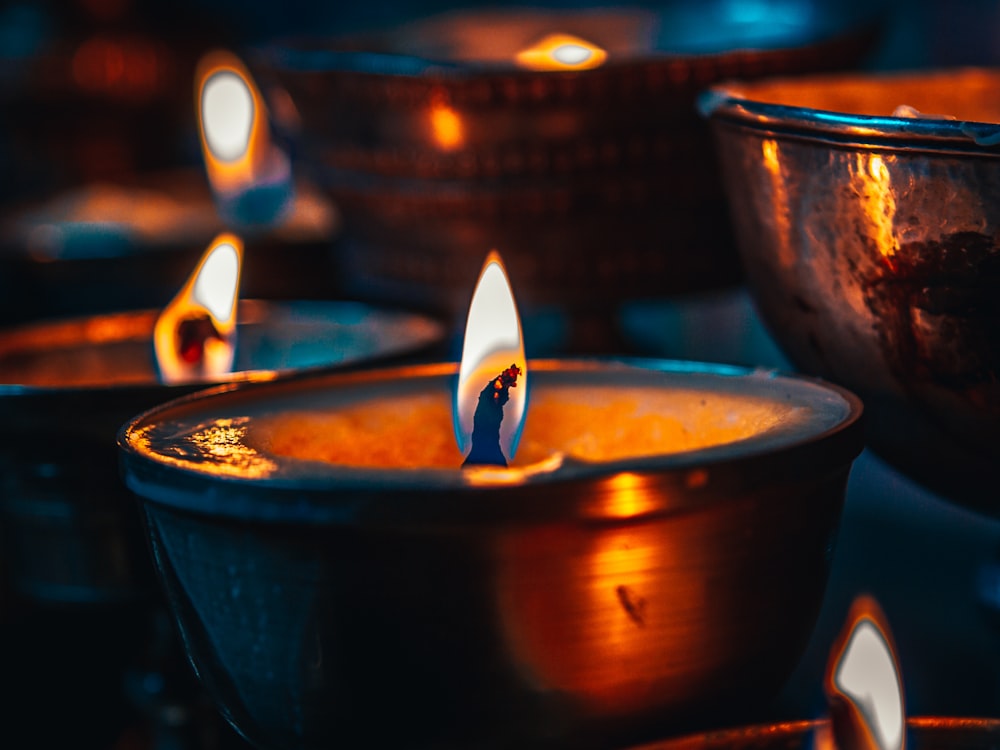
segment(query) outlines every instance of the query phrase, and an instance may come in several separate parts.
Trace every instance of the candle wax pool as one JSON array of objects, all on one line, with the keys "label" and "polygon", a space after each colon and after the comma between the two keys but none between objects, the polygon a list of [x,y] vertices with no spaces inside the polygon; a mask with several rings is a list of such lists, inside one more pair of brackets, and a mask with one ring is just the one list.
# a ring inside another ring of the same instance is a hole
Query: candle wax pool
[{"label": "candle wax pool", "polygon": [[[144,447],[164,460],[211,473],[250,477],[295,474],[339,468],[415,470],[459,468],[463,460],[454,442],[450,404],[445,388],[431,388],[330,403],[294,399],[265,405],[251,413],[229,414],[192,422],[162,423],[145,428]],[[815,410],[794,401],[696,388],[670,388],[569,385],[554,387],[535,382],[520,446],[512,466],[532,465],[559,454],[591,463],[678,453],[743,441],[751,437],[809,427],[815,419]]]},{"label": "candle wax pool", "polygon": [[[512,465],[535,463],[557,452],[594,462],[688,451],[740,440],[801,417],[802,408],[747,396],[690,390],[589,388],[585,386],[572,386],[540,392],[530,405],[519,450]],[[247,439],[264,455],[361,467],[447,468],[462,463],[453,437],[450,404],[431,394],[415,394],[394,398],[384,398],[342,408],[324,411],[289,411],[253,422]]]}]

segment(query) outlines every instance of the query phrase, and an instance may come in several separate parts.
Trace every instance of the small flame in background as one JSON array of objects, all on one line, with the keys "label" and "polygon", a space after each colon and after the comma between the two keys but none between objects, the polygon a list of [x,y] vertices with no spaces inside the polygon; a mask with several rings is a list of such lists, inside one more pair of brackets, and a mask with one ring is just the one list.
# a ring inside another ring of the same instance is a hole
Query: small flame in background
[{"label": "small flame in background", "polygon": [[525,418],[529,374],[525,357],[520,319],[512,290],[499,254],[493,250],[485,261],[469,307],[453,413],[456,438],[461,454],[466,455],[470,449],[474,418],[480,392],[490,381],[513,363],[522,369],[516,387],[510,390],[510,399],[504,407],[504,415],[500,432],[500,447],[508,461],[513,460]]},{"label": "small flame in background", "polygon": [[516,63],[522,67],[534,70],[582,70],[596,68],[602,65],[608,57],[606,51],[599,47],[578,37],[562,33],[548,35],[532,46],[517,53],[515,57]]},{"label": "small flame in background", "polygon": [[154,328],[154,349],[161,380],[166,383],[186,382],[222,376],[232,371],[236,342],[236,314],[243,249],[242,241],[234,235],[225,233],[216,237],[179,293],[160,314]]},{"label": "small flame in background", "polygon": [[291,206],[293,192],[289,157],[272,142],[266,105],[249,72],[236,56],[226,51],[215,51],[201,58],[196,74],[196,103],[203,156],[209,181],[223,218],[237,225],[276,223]]},{"label": "small flame in background", "polygon": [[844,630],[832,650],[824,685],[831,710],[832,737],[817,738],[817,748],[840,748],[854,750],[905,750],[905,714],[902,684],[891,636],[885,616],[876,601],[868,596],[860,596],[853,604]]}]

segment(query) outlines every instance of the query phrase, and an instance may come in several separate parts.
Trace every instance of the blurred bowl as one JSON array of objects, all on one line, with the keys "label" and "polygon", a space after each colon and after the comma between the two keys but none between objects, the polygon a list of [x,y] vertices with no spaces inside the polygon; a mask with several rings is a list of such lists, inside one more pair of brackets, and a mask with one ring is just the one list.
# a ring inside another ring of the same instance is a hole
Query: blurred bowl
[{"label": "blurred bowl", "polygon": [[[661,735],[666,728],[711,726],[758,709],[778,690],[801,655],[823,597],[831,547],[851,462],[861,449],[860,403],[854,396],[819,382],[718,365],[656,361],[629,363],[562,360],[530,363],[535,406],[567,386],[628,395],[628,388],[692,389],[710,402],[721,393],[794,404],[817,417],[798,430],[781,428],[701,450],[611,461],[566,463],[552,470],[509,469],[480,477],[455,468],[352,467],[275,456],[260,417],[304,407],[316,414],[349,404],[376,404],[411,392],[447,405],[457,365],[435,365],[308,377],[200,394],[148,411],[123,428],[119,440],[125,482],[140,500],[156,567],[190,658],[201,680],[231,723],[260,748],[383,747],[610,747]],[[367,419],[357,417],[351,439],[366,444]],[[442,427],[426,419],[420,430]]]},{"label": "blurred bowl", "polygon": [[898,467],[944,495],[993,512],[1000,511],[993,488],[1000,463],[1000,238],[1000,119],[1000,71],[967,69],[877,76],[831,76],[720,85],[702,97],[714,133],[748,281],[766,323],[791,360],[801,369],[846,385],[862,396],[869,410],[869,438],[873,447]]},{"label": "blurred bowl", "polygon": [[[260,79],[279,83],[296,106],[303,164],[341,206],[352,241],[345,250],[345,263],[352,285],[377,298],[399,299],[446,313],[463,309],[484,252],[494,247],[502,251],[523,305],[559,304],[571,308],[586,326],[608,325],[607,308],[623,299],[726,286],[739,281],[739,271],[706,126],[698,120],[693,103],[698,90],[725,77],[836,69],[856,65],[875,37],[872,28],[801,12],[793,23],[747,22],[710,9],[685,14],[623,8],[569,12],[511,9],[453,13],[370,36],[333,40],[299,39],[261,51],[256,61]],[[517,55],[554,31],[573,36],[594,62],[600,52],[608,57],[598,67],[559,65],[548,59],[550,69],[532,69],[514,62]]]},{"label": "blurred bowl", "polygon": [[396,360],[428,350],[441,343],[444,329],[435,321],[422,316],[342,302],[271,302],[244,300],[240,302],[235,372],[216,380],[166,385],[158,381],[151,338],[158,311],[144,310],[32,324],[0,331],[0,516],[11,577],[17,589],[34,601],[87,604],[142,599],[155,591],[137,514],[118,476],[114,437],[121,424],[143,409],[218,382],[241,383],[298,370],[328,367],[346,368]]},{"label": "blurred bowl", "polygon": [[[192,168],[163,171],[116,180],[96,182],[50,196],[46,201],[18,207],[0,218],[0,322],[10,323],[165,305],[183,285],[213,237],[228,228],[218,212],[202,170]],[[248,254],[241,281],[242,294],[249,299],[336,299],[341,291],[332,245],[340,228],[339,215],[328,199],[306,181],[300,181],[289,215],[276,226],[237,229],[244,238]]]}]

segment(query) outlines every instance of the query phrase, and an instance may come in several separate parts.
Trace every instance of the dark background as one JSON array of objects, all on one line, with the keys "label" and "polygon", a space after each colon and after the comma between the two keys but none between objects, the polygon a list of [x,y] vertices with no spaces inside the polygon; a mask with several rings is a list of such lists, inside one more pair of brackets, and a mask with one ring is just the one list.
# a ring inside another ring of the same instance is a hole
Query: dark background
[{"label": "dark background", "polygon": [[[198,165],[200,157],[190,109],[190,71],[201,52],[217,46],[241,49],[292,34],[353,32],[467,5],[448,2],[343,2],[226,0],[137,3],[133,0],[80,0],[76,2],[0,2],[0,215],[63,188],[94,180],[169,167]],[[803,661],[773,709],[772,717],[815,717],[824,711],[820,681],[829,647],[856,592],[873,592],[887,610],[899,647],[909,712],[919,714],[1000,715],[1000,624],[989,603],[1000,602],[1000,577],[992,567],[1000,551],[1000,522],[957,507],[925,491],[866,452],[854,468],[829,589],[817,630]],[[710,0],[698,4],[701,8],[767,14],[793,4],[840,15],[847,22],[863,18],[881,18],[884,34],[866,65],[870,70],[1000,63],[1000,1],[888,0],[851,3],[762,0]],[[111,33],[131,36],[153,51],[161,75],[152,83],[82,94],[63,91],[49,64],[52,55],[72,55],[85,40]],[[28,721],[61,723],[80,706],[65,710],[66,695],[87,707],[86,680],[67,686],[54,658],[42,663],[26,683],[5,682],[0,707],[0,746],[6,746],[3,727],[18,735]],[[9,638],[48,639],[47,653],[84,651],[99,624],[77,619],[74,633],[61,631],[59,614],[4,630]],[[30,671],[19,643],[3,643],[0,678]],[[764,335],[752,317],[741,334],[757,341]],[[118,736],[119,747],[139,747],[140,734]],[[103,687],[118,676],[94,673],[93,685]],[[566,7],[598,4],[542,2],[538,6]],[[54,696],[50,703],[39,705],[37,696]],[[92,664],[103,665],[99,654],[90,654]],[[1000,489],[992,485],[982,491],[996,495]],[[780,361],[773,349],[762,355]],[[123,721],[138,720],[125,710]],[[78,746],[89,746],[83,735]]]}]

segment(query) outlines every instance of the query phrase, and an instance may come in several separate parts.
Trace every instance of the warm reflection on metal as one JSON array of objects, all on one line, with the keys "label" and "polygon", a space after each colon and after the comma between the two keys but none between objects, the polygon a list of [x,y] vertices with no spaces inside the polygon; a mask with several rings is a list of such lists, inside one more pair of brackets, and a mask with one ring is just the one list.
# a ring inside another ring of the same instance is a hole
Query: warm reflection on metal
[{"label": "warm reflection on metal", "polygon": [[903,693],[899,667],[885,615],[875,600],[868,596],[861,596],[853,603],[843,630],[832,650],[824,685],[832,716],[832,735],[835,745],[860,750],[903,750],[906,744],[904,730],[905,714]]},{"label": "warm reflection on metal", "polygon": [[516,387],[510,389],[510,400],[505,406],[500,429],[500,447],[508,461],[514,458],[525,419],[530,375],[525,354],[521,324],[516,302],[500,255],[495,250],[490,252],[483,266],[469,306],[454,405],[455,432],[460,451],[464,456],[470,448],[474,417],[480,392],[490,381],[513,363],[521,369]]},{"label": "warm reflection on metal", "polygon": [[853,177],[853,186],[856,191],[861,208],[868,220],[867,234],[872,237],[879,252],[890,264],[896,252],[898,243],[895,230],[896,204],[888,165],[895,161],[895,157],[869,153],[858,153],[856,157],[856,167]]},{"label": "warm reflection on metal", "polygon": [[[164,456],[165,463],[173,461],[176,466],[184,466],[192,455],[211,457],[210,461],[203,461],[204,470],[219,476],[239,477],[251,479],[271,476],[277,468],[277,464],[259,453],[254,447],[247,445],[246,439],[248,417],[238,417],[216,420],[209,424],[199,426],[186,435],[180,436],[179,453],[175,456]],[[138,430],[135,435],[136,445],[148,448],[148,431]]]},{"label": "warm reflection on metal", "polygon": [[[942,494],[995,511],[1000,507],[980,489],[995,480],[1000,454],[1000,221],[1000,101],[991,93],[1000,88],[1000,71],[966,70],[878,76],[862,75],[816,76],[719,86],[701,100],[713,129],[748,280],[763,317],[797,367],[846,385],[861,394],[869,408],[871,444],[895,464]],[[904,117],[892,114],[902,105],[948,117]]]},{"label": "warm reflection on metal", "polygon": [[766,138],[761,141],[761,147],[764,165],[770,176],[771,198],[774,205],[774,215],[777,239],[779,243],[778,250],[778,256],[784,266],[789,267],[793,265],[795,260],[794,252],[792,248],[790,212],[788,204],[788,194],[782,169],[779,143],[774,138]]},{"label": "warm reflection on metal", "polygon": [[434,102],[429,109],[429,117],[434,139],[439,147],[445,151],[451,151],[462,147],[465,142],[465,128],[461,117],[456,110],[444,103]]},{"label": "warm reflection on metal", "polygon": [[560,33],[548,35],[532,46],[517,53],[514,59],[519,66],[533,70],[582,70],[600,67],[607,58],[607,51],[577,36]]},{"label": "warm reflection on metal", "polygon": [[224,233],[215,238],[184,286],[158,317],[154,330],[154,349],[161,380],[166,383],[186,382],[220,378],[232,370],[235,354],[237,325],[236,314],[243,253],[243,242],[234,234]]}]

